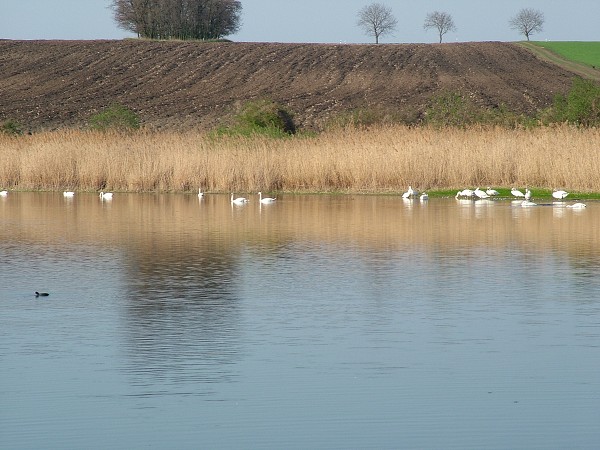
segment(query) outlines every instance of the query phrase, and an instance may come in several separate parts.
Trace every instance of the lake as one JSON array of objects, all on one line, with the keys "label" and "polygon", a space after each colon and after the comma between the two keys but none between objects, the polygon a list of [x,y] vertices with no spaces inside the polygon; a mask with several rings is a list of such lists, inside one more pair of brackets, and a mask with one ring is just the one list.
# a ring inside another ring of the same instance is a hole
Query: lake
[{"label": "lake", "polygon": [[[385,195],[282,195],[274,204],[260,206],[254,194],[246,206],[232,206],[228,195],[152,194],[116,194],[111,202],[83,192],[68,200],[59,193],[11,193],[0,200],[0,437],[4,448],[104,449],[109,448],[347,449],[352,448],[503,449],[598,448],[600,436],[600,203],[588,201],[585,210],[575,210],[548,201],[527,209],[508,199],[477,201],[434,198],[424,202]],[[35,290],[51,294],[35,298]]]}]

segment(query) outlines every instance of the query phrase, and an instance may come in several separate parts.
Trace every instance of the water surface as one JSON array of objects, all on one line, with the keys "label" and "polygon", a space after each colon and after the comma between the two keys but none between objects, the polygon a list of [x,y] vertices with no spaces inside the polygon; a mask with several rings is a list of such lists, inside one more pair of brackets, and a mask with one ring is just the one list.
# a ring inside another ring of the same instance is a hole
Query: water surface
[{"label": "water surface", "polygon": [[[232,208],[228,196],[118,194],[108,203],[91,194],[78,194],[70,201],[56,193],[10,193],[0,204],[0,437],[7,448],[458,448],[597,448],[600,436],[600,205],[590,202],[582,212],[551,204],[524,209],[508,200],[478,202],[443,199],[406,202],[395,196],[283,196],[274,204],[260,207],[254,195],[249,205]],[[34,297],[35,290],[50,292],[50,297]]]}]

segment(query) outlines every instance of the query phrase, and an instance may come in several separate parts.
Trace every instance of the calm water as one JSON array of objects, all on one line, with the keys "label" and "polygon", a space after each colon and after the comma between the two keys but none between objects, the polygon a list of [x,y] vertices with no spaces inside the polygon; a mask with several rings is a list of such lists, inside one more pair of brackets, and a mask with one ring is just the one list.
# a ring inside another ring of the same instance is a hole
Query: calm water
[{"label": "calm water", "polygon": [[[0,201],[0,442],[2,448],[270,448],[274,449],[433,448],[599,448],[600,432],[600,204],[590,202],[582,212],[550,204],[524,209],[506,200],[479,202],[433,199],[428,202],[404,202],[396,196],[282,196],[276,204],[259,207],[255,197],[248,206],[232,208],[226,195],[208,195],[201,201],[194,195],[116,195],[110,203],[86,193],[67,201],[61,194],[11,193]],[[35,290],[50,292],[50,297],[34,298]]]}]

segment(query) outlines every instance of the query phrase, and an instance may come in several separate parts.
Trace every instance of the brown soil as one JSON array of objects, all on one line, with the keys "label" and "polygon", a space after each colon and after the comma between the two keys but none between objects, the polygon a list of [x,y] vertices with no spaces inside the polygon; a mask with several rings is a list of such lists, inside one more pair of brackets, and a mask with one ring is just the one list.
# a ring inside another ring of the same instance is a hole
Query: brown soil
[{"label": "brown soil", "polygon": [[90,117],[106,106],[117,103],[136,111],[145,125],[155,128],[209,128],[226,121],[247,100],[269,98],[281,103],[294,113],[297,122],[306,128],[322,128],[333,118],[358,110],[409,120],[419,119],[432,96],[448,91],[461,92],[478,105],[489,107],[504,105],[512,111],[530,113],[550,105],[555,94],[564,93],[569,89],[573,73],[541,59],[517,44],[492,42],[478,43],[376,45],[333,45],[311,44],[162,42],[138,40],[103,41],[0,41],[0,120],[13,119],[31,130],[50,129],[68,126],[85,126]]}]

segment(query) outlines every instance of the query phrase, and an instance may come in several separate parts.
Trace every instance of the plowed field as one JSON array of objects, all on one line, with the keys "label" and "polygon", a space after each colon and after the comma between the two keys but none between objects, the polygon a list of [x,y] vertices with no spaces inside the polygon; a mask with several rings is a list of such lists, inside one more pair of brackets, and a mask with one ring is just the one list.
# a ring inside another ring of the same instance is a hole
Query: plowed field
[{"label": "plowed field", "polygon": [[90,116],[111,104],[122,104],[137,112],[145,125],[154,128],[208,128],[227,121],[239,106],[247,100],[269,98],[282,103],[292,112],[301,127],[320,129],[332,118],[354,110],[372,110],[412,119],[421,116],[430,97],[446,91],[462,92],[478,105],[489,107],[504,105],[512,111],[531,113],[550,104],[554,95],[568,91],[573,73],[539,59],[529,51],[515,44],[490,42],[475,43],[373,45],[335,45],[313,44],[163,42],[136,40],[102,41],[16,41],[0,40],[0,119],[14,119],[30,130],[51,129],[68,126],[85,126]]}]

